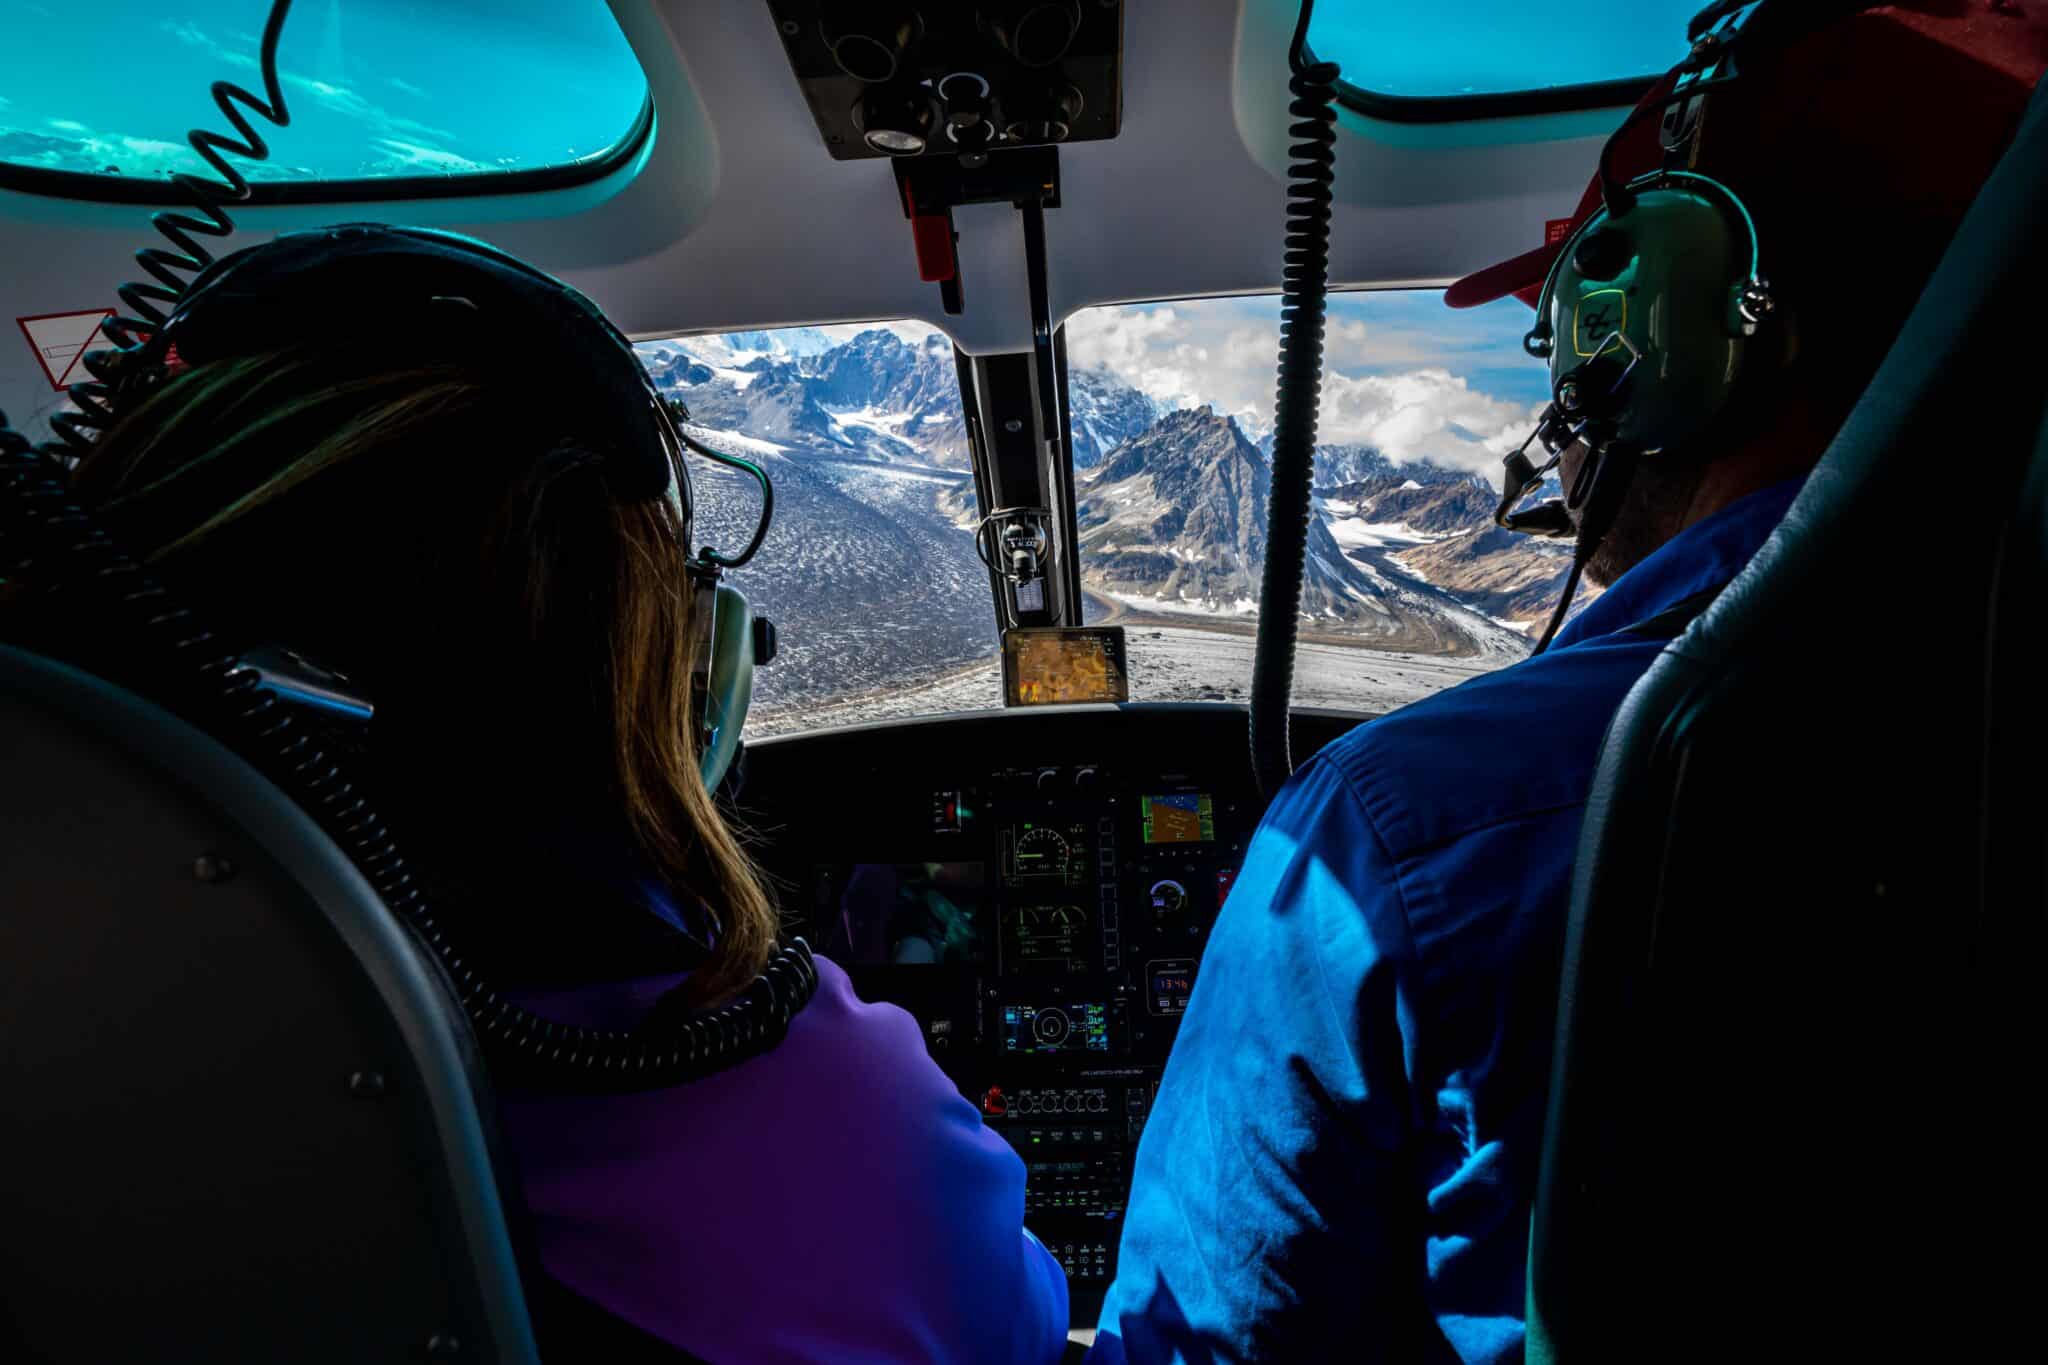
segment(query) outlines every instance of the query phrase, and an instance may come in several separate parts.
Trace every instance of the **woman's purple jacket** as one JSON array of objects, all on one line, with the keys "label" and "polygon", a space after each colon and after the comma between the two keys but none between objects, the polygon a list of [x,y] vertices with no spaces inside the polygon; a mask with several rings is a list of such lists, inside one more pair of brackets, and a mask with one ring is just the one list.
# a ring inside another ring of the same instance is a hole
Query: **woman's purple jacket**
[{"label": "woman's purple jacket", "polygon": [[[587,1300],[715,1365],[811,1362],[1053,1362],[1065,1347],[1068,1307],[1066,1282],[1054,1259],[1023,1228],[1024,1166],[928,1057],[915,1021],[896,1007],[860,1001],[841,968],[820,956],[818,992],[772,1051],[695,1083],[661,1091],[617,1096],[502,1094],[500,1120],[518,1163],[541,1262],[548,1273]],[[584,1027],[629,1028],[679,976],[522,996],[521,1005]]]}]

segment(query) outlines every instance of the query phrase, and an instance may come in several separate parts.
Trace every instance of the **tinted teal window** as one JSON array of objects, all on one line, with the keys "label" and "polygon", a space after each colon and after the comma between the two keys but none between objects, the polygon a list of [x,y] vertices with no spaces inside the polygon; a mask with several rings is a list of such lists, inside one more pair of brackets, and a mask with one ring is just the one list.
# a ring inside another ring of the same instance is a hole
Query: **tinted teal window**
[{"label": "tinted teal window", "polygon": [[1451,4],[1418,4],[1411,0],[1319,0],[1312,21],[1310,45],[1318,57],[1341,63],[1345,82],[1362,91],[1388,96],[1436,98],[1517,93],[1651,76],[1671,67],[1686,52],[1686,24],[1706,0],[1580,0],[1567,7],[1522,0],[1464,0]]},{"label": "tinted teal window", "polygon": [[[603,160],[635,132],[648,95],[646,80],[604,0],[297,0],[285,25],[278,56],[292,123],[285,129],[256,124],[273,146],[270,162],[244,165],[252,180],[309,181],[486,175]],[[185,140],[194,126],[230,132],[207,92],[221,78],[262,93],[257,57],[270,0],[9,0],[0,50],[0,161],[53,170],[146,179],[205,169]]]}]

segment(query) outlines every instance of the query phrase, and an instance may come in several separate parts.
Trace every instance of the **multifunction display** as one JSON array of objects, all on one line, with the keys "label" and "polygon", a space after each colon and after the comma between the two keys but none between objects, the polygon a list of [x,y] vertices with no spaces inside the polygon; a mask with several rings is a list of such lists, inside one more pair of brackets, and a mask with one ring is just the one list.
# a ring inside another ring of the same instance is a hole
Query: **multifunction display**
[{"label": "multifunction display", "polygon": [[1110,1050],[1109,1009],[1105,1002],[1065,1002],[1058,1004],[1004,1004],[1002,1012],[1002,1039],[1005,1052],[1022,1055],[1062,1052],[1106,1052]]},{"label": "multifunction display", "polygon": [[1144,795],[1139,798],[1142,823],[1141,838],[1146,845],[1201,843],[1213,842],[1216,837],[1213,797],[1206,793],[1172,793],[1159,795]]},{"label": "multifunction display", "polygon": [[1089,828],[1085,821],[1065,825],[1025,821],[1003,830],[1004,882],[1011,887],[1042,884],[1081,885],[1091,874]]}]

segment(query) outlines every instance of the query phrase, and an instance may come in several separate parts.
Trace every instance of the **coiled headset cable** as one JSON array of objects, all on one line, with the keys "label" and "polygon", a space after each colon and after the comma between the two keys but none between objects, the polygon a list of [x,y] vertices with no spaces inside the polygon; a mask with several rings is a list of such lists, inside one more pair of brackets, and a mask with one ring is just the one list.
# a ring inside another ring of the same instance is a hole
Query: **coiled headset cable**
[{"label": "coiled headset cable", "polygon": [[164,691],[162,699],[249,759],[317,820],[442,969],[486,1051],[508,1080],[541,1088],[621,1092],[659,1088],[700,1078],[775,1046],[817,987],[817,973],[808,944],[797,938],[774,953],[762,974],[732,1002],[696,1015],[663,1008],[649,1027],[632,1033],[574,1027],[531,1014],[497,993],[463,957],[361,783],[292,708],[263,687],[263,679],[142,565],[123,551],[70,492],[63,467],[8,426],[0,413],[0,581],[38,589],[72,620],[106,621],[124,648],[132,648],[136,672]]},{"label": "coiled headset cable", "polygon": [[1249,730],[1254,774],[1261,793],[1271,798],[1292,773],[1289,709],[1312,492],[1313,460],[1319,420],[1336,135],[1337,63],[1310,60],[1306,45],[1314,0],[1303,0],[1290,49],[1291,138],[1286,229],[1267,532],[1249,710]]},{"label": "coiled headset cable", "polygon": [[240,138],[194,129],[187,140],[220,176],[217,182],[184,173],[173,178],[204,217],[166,210],[151,220],[176,251],[150,246],[136,260],[156,283],[130,282],[117,291],[134,316],[114,316],[101,325],[111,346],[90,351],[82,361],[91,377],[67,390],[79,410],[52,419],[55,438],[39,449],[0,417],[0,585],[16,595],[33,586],[75,620],[97,611],[133,649],[139,674],[163,689],[172,705],[249,759],[322,825],[443,972],[487,1053],[509,1080],[539,1088],[623,1092],[661,1088],[700,1078],[772,1048],[816,990],[819,977],[808,945],[798,937],[774,952],[761,975],[735,999],[713,1010],[690,1013],[664,1005],[642,1030],[627,1033],[570,1026],[527,1012],[491,989],[453,944],[420,881],[343,757],[336,753],[186,606],[112,539],[69,490],[68,471],[114,420],[114,387],[150,380],[120,370],[174,310],[190,280],[215,259],[198,238],[226,238],[235,228],[223,205],[249,199],[249,179],[225,158],[268,159],[269,146],[237,104],[280,129],[289,123],[276,54],[291,0],[274,0],[263,32],[260,65],[266,100],[226,80],[213,83],[212,97]]},{"label": "coiled headset cable", "polygon": [[237,137],[205,129],[190,130],[186,139],[219,179],[181,172],[171,178],[201,214],[166,210],[152,216],[152,224],[175,250],[149,246],[137,251],[136,261],[154,282],[130,281],[116,291],[130,313],[106,318],[100,329],[111,345],[86,352],[80,362],[90,377],[68,387],[67,394],[77,409],[51,418],[51,454],[68,465],[82,458],[114,419],[113,384],[133,379],[121,372],[122,363],[143,347],[151,330],[167,321],[190,281],[215,259],[198,238],[226,239],[235,228],[223,204],[245,202],[251,194],[249,178],[227,158],[229,154],[255,162],[269,159],[269,144],[241,109],[246,108],[277,129],[289,126],[290,116],[279,73],[277,51],[292,0],[274,0],[262,32],[259,62],[264,98],[231,81],[214,81],[209,93]]}]

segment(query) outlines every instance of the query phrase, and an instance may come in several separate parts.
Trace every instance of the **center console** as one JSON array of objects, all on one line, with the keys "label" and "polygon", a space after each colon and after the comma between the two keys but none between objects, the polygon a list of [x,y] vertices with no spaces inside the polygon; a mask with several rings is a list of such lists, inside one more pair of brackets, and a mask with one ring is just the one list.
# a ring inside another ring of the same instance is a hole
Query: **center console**
[{"label": "center console", "polygon": [[775,831],[766,861],[785,892],[784,912],[818,951],[845,968],[862,998],[898,1004],[917,1019],[932,1057],[1026,1164],[1026,1222],[1068,1271],[1075,1321],[1090,1325],[1114,1269],[1133,1159],[1219,910],[1235,879],[1260,811],[1244,756],[1242,711],[1204,707],[1195,715],[1102,709],[1067,713],[1057,731],[1030,713],[955,719],[918,726],[919,759],[906,761],[909,726],[799,738],[750,749],[749,797],[806,792],[756,809],[754,827]]}]

